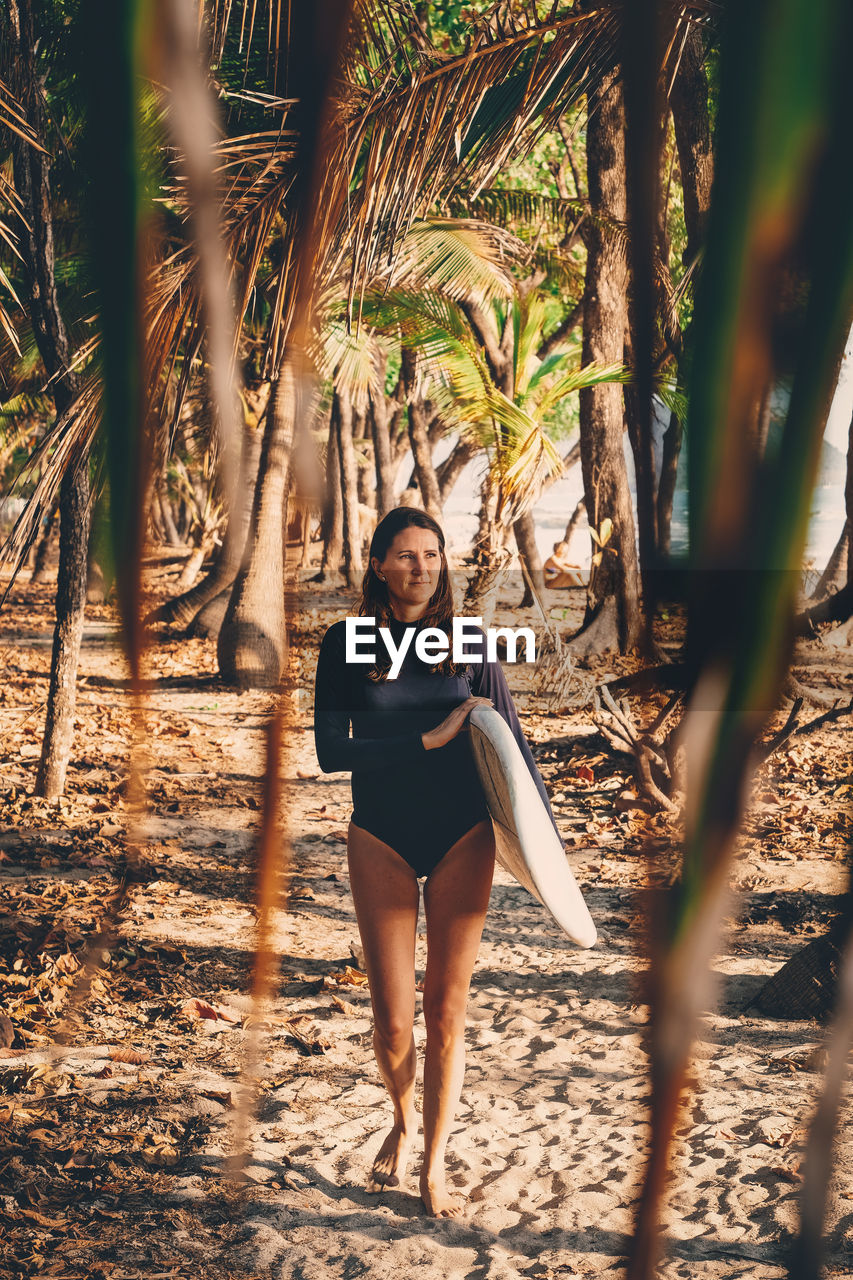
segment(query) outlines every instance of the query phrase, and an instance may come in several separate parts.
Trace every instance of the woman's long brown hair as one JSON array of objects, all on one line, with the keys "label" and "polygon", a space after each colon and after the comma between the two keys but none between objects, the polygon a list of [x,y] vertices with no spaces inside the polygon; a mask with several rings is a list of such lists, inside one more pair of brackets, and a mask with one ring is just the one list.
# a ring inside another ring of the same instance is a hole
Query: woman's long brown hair
[{"label": "woman's long brown hair", "polygon": [[[443,631],[451,642],[452,621],[454,614],[454,602],[445,552],[445,537],[440,525],[427,513],[416,508],[402,506],[392,509],[377,525],[369,549],[368,566],[363,579],[358,616],[375,618],[377,627],[387,626],[393,616],[386,583],[376,574],[372,563],[374,558],[380,562],[384,560],[397,534],[410,527],[422,528],[436,535],[442,560],[437,588],[429,602],[425,614],[414,624],[419,630],[431,627]],[[381,645],[377,647],[377,663],[368,672],[369,677],[377,682],[385,680],[392,661],[387,651],[380,654]],[[450,653],[441,663],[437,663],[433,670],[444,675],[457,674],[466,664],[455,664]]]}]

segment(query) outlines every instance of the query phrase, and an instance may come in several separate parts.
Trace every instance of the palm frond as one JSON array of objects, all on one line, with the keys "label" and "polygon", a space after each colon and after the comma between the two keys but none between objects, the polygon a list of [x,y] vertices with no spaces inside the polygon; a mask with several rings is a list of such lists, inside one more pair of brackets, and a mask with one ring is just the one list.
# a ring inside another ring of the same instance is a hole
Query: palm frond
[{"label": "palm frond", "polygon": [[522,298],[517,298],[513,309],[514,345],[514,386],[516,398],[523,401],[532,378],[541,364],[537,354],[546,320],[546,302],[542,294],[536,291]]},{"label": "palm frond", "polygon": [[40,142],[35,132],[26,117],[18,101],[2,80],[0,80],[0,127],[8,128],[38,150],[45,151],[45,147]]},{"label": "palm frond", "polygon": [[[347,62],[339,89],[318,204],[318,223],[312,274],[322,289],[347,278],[348,321],[359,318],[369,282],[388,274],[409,230],[438,199],[447,200],[463,189],[470,201],[510,155],[518,155],[582,96],[590,81],[615,65],[619,5],[611,0],[588,13],[552,9],[547,18],[538,17],[533,6],[486,14],[473,25],[465,52],[455,59],[431,45],[415,22],[411,6],[386,0],[358,4]],[[291,322],[294,295],[287,196],[294,179],[295,136],[283,128],[293,104],[285,97],[272,96],[263,104],[282,113],[282,128],[261,137],[250,135],[221,143],[221,176],[230,182],[223,195],[223,216],[230,261],[238,265],[241,287],[237,310],[243,316],[256,285],[257,273],[274,228],[280,228],[281,265],[273,278],[266,373],[276,369]],[[186,290],[196,288],[190,250],[186,252],[186,268],[178,270],[162,300],[196,325],[201,312],[186,301]],[[164,370],[174,363],[178,326],[172,324],[155,333],[154,351],[169,339],[156,364]],[[222,48],[223,33],[240,8],[223,2],[213,10],[214,53]],[[250,33],[261,6],[245,1],[241,30]],[[177,178],[171,198],[181,208],[180,182]],[[181,326],[185,345],[192,348],[194,336]],[[274,28],[271,6],[267,13],[268,31]]]},{"label": "palm frond", "polygon": [[385,274],[376,280],[364,300],[362,329],[348,332],[343,320],[329,319],[323,326],[316,357],[319,371],[339,387],[344,386],[356,406],[363,409],[369,392],[380,392],[376,362],[377,345],[389,341],[380,333],[392,334],[419,347],[422,364],[441,358],[452,343],[470,346],[470,330],[453,302],[468,298],[483,306],[495,297],[508,297],[515,285],[508,267],[524,255],[524,246],[514,237],[480,222],[431,218],[413,224]]},{"label": "palm frond", "polygon": [[[16,331],[10,314],[5,305],[0,300],[0,328],[13,348],[16,354],[20,355],[20,347]],[[20,306],[18,297],[6,273],[0,267],[0,287],[4,288],[16,304]]]},{"label": "palm frond", "polygon": [[535,499],[545,481],[561,469],[561,458],[544,430],[539,415],[534,415],[494,385],[487,365],[470,334],[464,332],[464,319],[459,312],[459,322],[443,328],[435,322],[427,340],[419,342],[418,356],[428,375],[430,397],[444,422],[464,439],[484,450],[489,455],[499,498],[498,518],[507,523],[521,515]]},{"label": "palm frond", "polygon": [[519,442],[519,446],[503,472],[503,503],[499,504],[498,515],[508,522],[524,514],[537,499],[545,482],[562,471],[562,459],[548,435],[538,426]]},{"label": "palm frond", "polygon": [[459,191],[448,202],[452,212],[459,216],[463,214],[486,219],[501,227],[529,226],[539,230],[544,227],[555,236],[563,237],[582,222],[591,222],[605,235],[625,247],[628,239],[628,224],[592,207],[586,199],[554,197],[526,189],[489,187],[474,193]]},{"label": "palm frond", "polygon": [[19,488],[31,481],[35,481],[31,496],[0,549],[0,560],[11,564],[12,573],[0,603],[6,599],[30,549],[38,534],[43,515],[50,510],[57,499],[64,476],[79,466],[87,465],[100,417],[101,381],[99,372],[91,371],[78,397],[65,413],[57,416],[28,457],[11,489]]},{"label": "palm frond", "polygon": [[507,12],[505,23],[496,28],[485,20],[477,28],[466,53],[450,60],[441,51],[422,47],[405,72],[391,78],[385,66],[361,92],[354,86],[344,161],[359,156],[361,198],[349,212],[346,238],[351,252],[350,295],[373,273],[378,239],[392,240],[440,195],[447,200],[459,185],[475,192],[511,153],[518,154],[522,137],[528,146],[582,95],[589,78],[614,64],[617,29],[616,10],[608,4],[587,14],[570,13],[535,21],[530,14]]},{"label": "palm frond", "polygon": [[492,385],[484,386],[477,369],[451,368],[448,387],[434,396],[439,408],[464,439],[471,441],[489,453],[498,495],[497,518],[507,524],[522,515],[537,498],[544,483],[562,470],[562,459],[543,427],[541,417],[533,415]]},{"label": "palm frond", "polygon": [[600,364],[593,362],[581,368],[568,371],[562,375],[538,397],[537,410],[541,415],[546,416],[568,395],[590,387],[606,383],[627,383],[631,381],[631,371],[620,362],[608,364]]},{"label": "palm frond", "polygon": [[365,411],[370,394],[379,395],[384,391],[378,360],[381,347],[389,341],[364,325],[358,332],[349,330],[343,320],[331,320],[324,325],[313,355],[320,374],[346,395],[357,411]]},{"label": "palm frond", "polygon": [[539,385],[559,368],[570,360],[577,358],[580,354],[580,347],[574,347],[552,352],[545,359],[540,361],[528,380],[526,394],[533,394]]},{"label": "palm frond", "polygon": [[687,413],[687,397],[678,388],[677,379],[659,376],[655,381],[654,393],[670,413],[675,415],[682,424],[686,423]]},{"label": "palm frond", "polygon": [[476,356],[478,349],[470,328],[458,305],[454,301],[434,292],[417,293],[409,290],[395,290],[381,296],[368,296],[365,306],[365,316],[377,329],[398,333],[402,339],[417,347],[420,360],[428,365],[432,361],[441,361],[446,353],[458,348]]},{"label": "palm frond", "polygon": [[[0,216],[0,239],[14,258],[21,259],[17,236],[13,230],[14,222],[23,220],[23,209],[17,193],[4,173],[0,170],[0,211],[6,216]],[[29,141],[32,145],[42,149],[35,136],[21,113],[16,101],[0,80],[0,127],[6,126]],[[17,355],[22,354],[15,326],[5,304],[0,300],[0,327]],[[6,271],[0,265],[0,285],[16,307],[23,311],[22,305],[11,280]]]},{"label": "palm frond", "polygon": [[581,299],[584,287],[584,272],[575,253],[539,243],[533,247],[533,266],[536,271],[541,273],[545,279],[558,289],[564,298]]},{"label": "palm frond", "polygon": [[[410,290],[435,290],[451,300],[469,299],[482,306],[496,297],[509,297],[516,285],[510,267],[529,258],[529,252],[517,237],[483,221],[431,218],[414,223],[409,229],[398,251],[390,253],[390,265],[384,279],[388,288],[403,287]],[[380,274],[374,287],[383,283],[383,274]]]}]

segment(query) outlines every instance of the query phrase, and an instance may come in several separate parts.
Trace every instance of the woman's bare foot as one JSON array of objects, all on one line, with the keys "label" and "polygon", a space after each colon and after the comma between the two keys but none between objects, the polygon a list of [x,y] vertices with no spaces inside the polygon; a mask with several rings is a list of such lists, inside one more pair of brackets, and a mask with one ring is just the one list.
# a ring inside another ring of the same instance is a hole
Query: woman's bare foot
[{"label": "woman's bare foot", "polygon": [[463,1215],[465,1206],[464,1201],[456,1196],[452,1196],[447,1192],[445,1178],[443,1171],[437,1176],[429,1176],[424,1170],[420,1178],[420,1193],[428,1215],[438,1218],[458,1218]]},{"label": "woman's bare foot", "polygon": [[400,1124],[395,1124],[386,1137],[374,1161],[366,1190],[370,1193],[380,1192],[386,1188],[399,1186],[404,1176],[409,1154],[414,1136],[413,1128],[405,1129]]}]

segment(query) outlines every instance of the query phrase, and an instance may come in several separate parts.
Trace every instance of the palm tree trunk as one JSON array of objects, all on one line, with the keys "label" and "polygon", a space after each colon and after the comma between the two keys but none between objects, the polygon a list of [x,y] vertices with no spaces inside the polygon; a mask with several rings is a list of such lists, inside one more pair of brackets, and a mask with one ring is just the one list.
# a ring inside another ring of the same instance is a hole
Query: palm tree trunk
[{"label": "palm tree trunk", "polygon": [[[598,531],[607,518],[612,522],[612,533],[598,565],[591,570],[584,625],[571,644],[575,652],[588,653],[616,649],[624,653],[638,646],[642,635],[640,589],[633,516],[623,449],[623,389],[617,384],[602,384],[580,391],[580,439],[585,501],[590,527]],[[591,221],[586,227],[587,261],[585,285],[582,364],[622,362],[627,321],[627,270],[623,251]],[[613,75],[588,96],[587,158],[590,204],[609,217],[624,221],[626,214],[624,118],[621,86]]]},{"label": "palm tree trunk", "polygon": [[849,569],[848,562],[851,524],[846,518],[842,531],[810,598],[813,603],[817,603],[830,595],[839,591],[849,579]]},{"label": "palm tree trunk", "polygon": [[468,441],[460,440],[456,444],[449,455],[439,466],[436,471],[440,493],[440,500],[443,506],[449,497],[456,482],[464,469],[477,452],[477,447]]},{"label": "palm tree trunk", "polygon": [[436,520],[440,521],[442,516],[441,499],[438,482],[433,464],[426,420],[422,399],[416,394],[415,351],[404,346],[402,353],[402,364],[408,408],[409,435],[416,472],[425,510]]},{"label": "palm tree trunk", "polygon": [[[354,445],[358,444],[358,452],[369,457],[373,448],[373,436],[372,427],[366,412],[358,409],[353,405],[352,412],[352,433]],[[374,498],[374,494],[368,482],[371,468],[359,464],[356,453],[356,482],[358,501],[365,505],[372,505]]]},{"label": "palm tree trunk", "polygon": [[544,571],[535,536],[535,524],[532,512],[528,511],[513,522],[513,530],[520,555],[530,580],[524,579],[522,596],[519,606],[523,608],[532,606],[534,602],[532,587],[541,597],[545,587]]},{"label": "palm tree trunk", "polygon": [[660,557],[664,560],[669,557],[671,549],[671,526],[678,467],[683,431],[682,425],[677,415],[673,412],[663,438],[661,472],[658,484],[656,508],[657,542]]},{"label": "palm tree trunk", "polygon": [[482,567],[487,565],[493,550],[495,513],[496,505],[496,496],[489,472],[487,469],[481,482],[480,495],[480,505],[478,515],[478,528],[474,546],[474,558],[477,565]]},{"label": "palm tree trunk", "polygon": [[[86,591],[86,567],[90,517],[88,459],[88,455],[76,458],[62,483],[60,497],[60,553],[53,649],[43,745],[36,781],[36,793],[51,800],[62,794],[72,745],[76,704],[76,680],[82,636]],[[10,132],[15,187],[27,222],[20,244],[28,281],[27,305],[41,358],[51,382],[57,414],[65,413],[77,396],[80,378],[69,372],[70,348],[58,302],[54,265],[54,248],[49,155]],[[4,76],[40,140],[47,136],[45,108],[35,60],[38,38],[31,0],[10,0],[1,34],[6,51]]]},{"label": "palm tree trunk", "polygon": [[497,605],[498,592],[506,577],[506,567],[510,559],[510,552],[507,545],[509,532],[505,524],[496,522],[497,490],[491,474],[487,468],[481,486],[478,532],[474,547],[475,570],[465,589],[463,609],[466,614],[482,617],[484,628],[489,626]]},{"label": "palm tree trunk", "polygon": [[348,586],[354,588],[358,587],[363,571],[361,546],[357,481],[357,468],[353,441],[352,406],[347,398],[336,391],[333,408],[332,420],[337,437],[342,498],[343,552],[345,578]]},{"label": "palm tree trunk", "polygon": [[684,215],[687,241],[683,257],[685,266],[689,265],[699,252],[703,243],[713,176],[713,150],[708,105],[709,97],[708,82],[704,67],[702,37],[699,31],[694,28],[687,38],[671,91],[670,102],[683,191]]},{"label": "palm tree trunk", "polygon": [[[634,463],[638,542],[641,580],[651,595],[650,581],[658,563],[655,459],[651,425],[644,420],[638,389],[635,385],[626,385],[623,389],[625,420]],[[629,368],[636,367],[629,329],[626,333],[625,362]]]},{"label": "palm tree trunk", "polygon": [[584,499],[580,498],[577,503],[574,510],[567,523],[563,538],[566,543],[570,542],[576,529],[580,522],[581,518],[585,515],[586,511]]},{"label": "palm tree trunk", "polygon": [[33,569],[30,581],[31,586],[41,582],[45,576],[48,556],[56,526],[56,519],[59,509],[59,501],[57,497],[45,520],[41,534],[36,545],[33,562]]},{"label": "palm tree trunk", "polygon": [[267,418],[255,492],[252,532],[247,547],[247,561],[236,577],[229,604],[218,635],[217,651],[220,674],[224,680],[241,688],[277,686],[283,672],[286,650],[284,575],[285,507],[296,420],[296,377],[292,358],[285,360],[278,377],[272,408]]},{"label": "palm tree trunk", "polygon": [[178,531],[170,498],[165,483],[165,478],[161,475],[156,486],[158,499],[167,541],[170,546],[176,547],[183,546],[183,540]]},{"label": "palm tree trunk", "polygon": [[157,541],[164,544],[168,543],[165,525],[156,488],[152,486],[147,506],[149,523],[148,528],[151,535]]},{"label": "palm tree trunk", "polygon": [[150,620],[176,624],[189,629],[207,605],[233,586],[241,567],[250,537],[254,494],[257,486],[260,460],[263,446],[259,430],[244,429],[241,484],[237,487],[239,505],[229,516],[222,547],[209,572],[190,589],[170,600],[152,614]]},{"label": "palm tree trunk", "polygon": [[320,571],[313,580],[323,583],[334,580],[339,571],[343,553],[343,501],[342,497],[339,438],[333,414],[330,422],[326,461],[326,491],[322,523],[323,551]]},{"label": "palm tree trunk", "polygon": [[402,369],[394,393],[387,399],[390,410],[389,421],[389,434],[392,462],[395,476],[406,455],[410,448],[410,443],[408,431],[408,415],[406,411],[404,378]]},{"label": "palm tree trunk", "polygon": [[382,519],[395,505],[394,485],[395,467],[393,462],[390,435],[390,414],[386,398],[382,392],[376,395],[371,394],[370,405],[374,447],[374,462],[376,478],[376,503],[378,519]]},{"label": "palm tree trunk", "polygon": [[[846,516],[844,530],[814,596],[820,601],[795,618],[795,634],[800,635],[813,635],[815,627],[830,622],[842,625],[853,616],[853,538],[849,535],[853,526],[853,415],[851,415],[848,438],[847,462],[845,484],[845,498]],[[819,597],[818,590],[829,573],[832,562],[837,556],[840,560],[842,556],[846,577],[840,572],[836,573],[841,582],[838,589],[828,594],[826,588]],[[847,641],[853,638],[851,633]]]},{"label": "palm tree trunk", "polygon": [[[698,31],[692,31],[686,41],[670,96],[670,102],[682,185],[687,242],[683,256],[685,267],[693,262],[703,243],[713,176],[713,152],[708,106],[708,84],[703,62],[702,39]],[[671,549],[671,521],[679,458],[683,435],[682,424],[674,413],[664,436],[662,466],[658,486],[656,518],[657,546],[662,559],[668,557]],[[683,390],[680,368],[679,390]]]},{"label": "palm tree trunk", "polygon": [[77,470],[66,475],[62,483],[60,498],[60,542],[55,625],[49,691],[42,749],[35,785],[35,794],[54,800],[62,794],[73,742],[76,701],[76,679],[82,640],[87,589],[87,553],[90,519],[90,493],[88,461],[84,460]]}]

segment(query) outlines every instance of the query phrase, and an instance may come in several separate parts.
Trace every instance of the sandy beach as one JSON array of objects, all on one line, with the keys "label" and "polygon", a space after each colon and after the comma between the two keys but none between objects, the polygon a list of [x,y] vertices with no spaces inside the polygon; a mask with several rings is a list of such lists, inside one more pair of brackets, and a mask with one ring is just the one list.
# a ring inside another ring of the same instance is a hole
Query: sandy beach
[{"label": "sandy beach", "polygon": [[[130,888],[117,939],[67,1051],[49,1051],[50,1019],[0,1066],[20,1073],[10,1125],[20,1144],[34,1124],[42,1135],[27,1176],[43,1197],[32,1210],[54,1228],[23,1222],[58,1276],[256,1276],[281,1280],[352,1280],[356,1277],[489,1280],[623,1274],[647,1141],[645,1018],[638,947],[651,894],[662,892],[668,866],[650,873],[632,816],[616,811],[617,769],[584,710],[550,712],[511,669],[520,712],[551,793],[570,861],[599,927],[599,944],[588,953],[575,949],[527,892],[498,871],[470,1000],[466,1084],[449,1151],[450,1184],[469,1200],[463,1221],[427,1219],[417,1194],[417,1152],[404,1185],[377,1196],[363,1190],[372,1158],[389,1124],[389,1109],[372,1055],[370,1011],[345,867],[348,778],[318,774],[311,732],[311,678],[321,614],[346,602],[318,597],[298,633],[296,687],[291,695],[285,802],[294,843],[288,907],[275,916],[281,978],[258,1031],[246,993],[256,935],[252,865],[269,694],[238,695],[217,683],[210,645],[160,638],[152,652],[150,810],[144,826],[144,872]],[[844,884],[845,802],[838,766],[847,729],[828,724],[816,740],[793,747],[761,784],[737,872],[739,903],[716,961],[720,993],[698,1042],[667,1210],[665,1278],[781,1278],[797,1217],[802,1150],[822,1070],[824,1033],[814,1024],[763,1019],[747,1006],[762,984],[798,946],[821,930]],[[115,630],[106,613],[88,626],[81,694],[81,743],[63,816],[16,799],[30,760],[7,737],[2,882],[4,895],[87,894],[103,901],[114,876],[123,816],[95,812],[93,796],[122,766],[128,712]],[[849,1275],[853,1246],[853,1147],[849,1096],[844,1107],[827,1227],[828,1275]],[[251,1126],[247,1184],[235,1190],[222,1180],[254,1036],[259,1037],[257,1114]],[[89,1153],[89,1181],[44,1172],[44,1144],[69,1128]],[[18,636],[7,679],[43,681],[50,649],[38,629]],[[809,645],[801,656],[800,673],[816,683],[849,679],[849,655]]]}]

